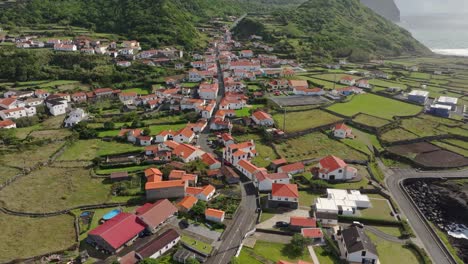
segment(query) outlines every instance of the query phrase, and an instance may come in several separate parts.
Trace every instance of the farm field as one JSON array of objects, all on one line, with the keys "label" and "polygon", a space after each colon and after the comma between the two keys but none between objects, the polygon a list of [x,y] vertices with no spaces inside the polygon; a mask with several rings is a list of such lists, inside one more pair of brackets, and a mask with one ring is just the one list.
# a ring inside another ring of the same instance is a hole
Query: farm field
[{"label": "farm field", "polygon": [[323,133],[316,132],[300,137],[288,140],[276,146],[280,155],[287,159],[288,161],[292,162],[324,157],[328,155],[335,155],[344,159],[367,160],[367,156],[340,142],[329,138]]},{"label": "farm field", "polygon": [[437,129],[439,125],[439,123],[432,121],[432,120],[420,118],[416,117],[417,118],[406,119],[402,120],[402,122],[401,127],[415,134],[419,137],[425,137],[446,134],[446,133]]},{"label": "farm field", "polygon": [[133,145],[129,143],[121,143],[112,141],[110,142],[104,141],[97,139],[93,139],[91,140],[79,140],[73,143],[65,151],[58,159],[62,161],[71,160],[91,160],[98,156],[104,156],[137,151],[141,151],[144,149],[142,147]]},{"label": "farm field", "polygon": [[57,129],[53,130],[37,130],[33,131],[28,135],[31,137],[43,140],[50,140],[63,139],[67,137],[72,135],[72,131],[67,129]]},{"label": "farm field", "polygon": [[148,95],[149,93],[150,92],[146,89],[142,88],[132,88],[130,89],[126,89],[122,91],[125,92],[135,92],[140,95]]},{"label": "farm field", "polygon": [[358,114],[353,120],[354,122],[362,124],[373,127],[381,127],[390,123],[392,121],[390,120],[384,119],[368,115],[364,114]]},{"label": "farm field", "polygon": [[398,87],[404,90],[405,89],[407,88],[407,85],[400,82],[394,82],[383,80],[377,79],[373,79],[368,82],[372,85],[377,86],[378,86],[386,88],[394,87]]},{"label": "farm field", "polygon": [[272,159],[274,159],[278,158],[273,149],[269,146],[263,143],[261,138],[259,135],[255,134],[245,134],[243,135],[234,135],[234,137],[238,143],[246,141],[253,139],[255,142],[256,148],[258,155],[252,161],[256,166],[263,167],[267,167],[270,163]]},{"label": "farm field", "polygon": [[[328,89],[339,88],[347,87],[344,85],[338,84],[331,81],[326,81],[317,79],[312,77],[302,76],[297,76],[296,78],[298,79],[307,80],[312,83],[318,85],[323,86],[324,89]],[[313,76],[312,74],[311,76]]]},{"label": "farm field", "polygon": [[134,166],[118,168],[104,169],[98,169],[96,170],[96,174],[104,175],[113,173],[114,172],[121,172],[125,171],[130,173],[131,172],[141,171],[153,166],[149,165],[137,165],[139,166]]},{"label": "farm field", "polygon": [[436,145],[442,148],[456,153],[462,155],[466,157],[468,157],[468,149],[466,149],[456,146],[457,145],[448,144],[444,142],[438,141],[433,141],[435,142],[431,142],[431,143]]},{"label": "farm field", "polygon": [[[0,236],[0,262],[5,263],[20,258],[27,258],[47,253],[66,249],[75,243],[75,233],[73,225],[73,217],[69,215],[65,215],[42,218],[35,218],[11,216],[0,212],[0,225],[2,229]],[[49,239],[43,239],[46,235]]]},{"label": "farm field", "polygon": [[371,94],[364,94],[360,95],[354,96],[351,101],[344,103],[337,103],[327,108],[334,112],[348,116],[352,116],[358,113],[363,113],[385,119],[391,119],[395,116],[405,116],[414,115],[418,113],[422,110],[422,107],[398,101],[375,95]]},{"label": "farm field", "polygon": [[89,170],[72,168],[64,169],[45,167],[31,173],[26,177],[22,177],[12,184],[3,189],[0,195],[0,199],[9,209],[28,212],[48,212],[60,210],[80,205],[95,204],[109,201],[110,197],[110,185],[102,184],[103,179],[92,179],[89,174]]},{"label": "farm field", "polygon": [[[285,132],[289,133],[302,131],[313,128],[335,123],[341,121],[342,118],[333,115],[327,112],[320,110],[307,110],[309,111],[293,112],[286,113],[286,123]],[[281,128],[283,127],[284,118],[284,114],[280,113],[277,113],[272,116],[277,126]]]},{"label": "farm field", "polygon": [[11,178],[16,175],[22,172],[20,170],[16,168],[9,167],[1,165],[0,166],[0,172],[1,170],[0,177],[0,185],[10,178]]},{"label": "farm field", "polygon": [[18,151],[11,153],[7,153],[1,156],[0,156],[2,164],[9,164],[7,165],[21,168],[26,167],[31,167],[39,163],[45,162],[49,160],[49,158],[65,144],[64,142],[53,142],[43,146],[36,146],[22,151]]},{"label": "farm field", "polygon": [[380,139],[383,141],[390,142],[400,141],[405,140],[414,139],[418,138],[416,137],[418,136],[406,130],[400,128],[396,128],[388,131],[381,135]]}]

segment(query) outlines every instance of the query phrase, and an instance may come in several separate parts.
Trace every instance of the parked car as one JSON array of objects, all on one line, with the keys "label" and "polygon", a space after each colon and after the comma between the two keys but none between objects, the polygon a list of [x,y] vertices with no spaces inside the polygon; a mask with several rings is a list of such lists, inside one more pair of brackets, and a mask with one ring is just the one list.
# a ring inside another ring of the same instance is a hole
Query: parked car
[{"label": "parked car", "polygon": [[357,221],[353,221],[353,225],[361,228],[364,228],[364,224],[361,223]]},{"label": "parked car", "polygon": [[289,223],[283,221],[279,221],[277,222],[276,223],[276,227],[280,228],[289,227]]},{"label": "parked car", "polygon": [[182,229],[188,228],[189,226],[189,224],[187,220],[185,219],[181,220],[179,223],[179,227]]}]

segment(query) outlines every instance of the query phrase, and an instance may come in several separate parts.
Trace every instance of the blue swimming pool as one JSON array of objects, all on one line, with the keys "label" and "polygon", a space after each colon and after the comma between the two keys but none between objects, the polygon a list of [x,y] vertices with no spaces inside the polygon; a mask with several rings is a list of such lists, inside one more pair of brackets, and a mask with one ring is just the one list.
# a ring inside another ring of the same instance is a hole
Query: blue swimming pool
[{"label": "blue swimming pool", "polygon": [[105,214],[102,218],[102,219],[106,221],[111,219],[120,213],[122,211],[119,209],[115,209]]}]

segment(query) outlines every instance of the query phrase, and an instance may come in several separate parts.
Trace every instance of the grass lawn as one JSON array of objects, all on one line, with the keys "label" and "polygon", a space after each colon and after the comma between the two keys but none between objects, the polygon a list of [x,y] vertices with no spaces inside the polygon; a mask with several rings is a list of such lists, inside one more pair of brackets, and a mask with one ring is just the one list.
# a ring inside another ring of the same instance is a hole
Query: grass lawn
[{"label": "grass lawn", "polygon": [[431,74],[427,73],[417,72],[412,72],[410,75],[410,77],[420,79],[429,80],[431,78]]},{"label": "grass lawn", "polygon": [[44,146],[36,146],[29,149],[24,150],[6,154],[0,156],[0,160],[1,160],[3,164],[7,164],[11,166],[22,168],[25,166],[27,167],[31,167],[38,163],[46,162],[50,157],[64,145],[64,142],[53,142],[55,143],[50,143]]},{"label": "grass lawn", "polygon": [[103,184],[101,179],[92,179],[89,174],[88,170],[84,169],[68,168],[68,169],[44,167],[30,174],[26,177],[22,177],[12,184],[2,190],[0,194],[0,201],[5,203],[5,206],[13,210],[32,212],[47,212],[61,210],[79,205],[96,204],[109,201],[110,197],[110,184]]},{"label": "grass lawn", "polygon": [[245,247],[244,246],[240,253],[239,257],[237,257],[238,260],[240,264],[262,264],[262,262],[256,259],[251,255],[253,255],[253,251],[252,250]]},{"label": "grass lawn", "polygon": [[391,226],[373,226],[375,225],[371,226],[385,233],[395,237],[400,237],[402,235],[401,231],[399,227]]},{"label": "grass lawn", "polygon": [[347,182],[341,183],[331,184],[332,188],[339,189],[362,189],[360,188],[368,189],[373,188],[372,186],[368,184],[369,178],[369,174],[367,170],[364,166],[354,165],[350,165],[355,168],[358,169],[358,174],[362,176],[362,180],[358,182]]},{"label": "grass lawn", "polygon": [[8,179],[22,172],[21,171],[21,170],[14,168],[0,165],[0,172],[1,170],[0,177],[0,185]]},{"label": "grass lawn", "polygon": [[258,154],[253,160],[253,163],[257,166],[262,167],[266,167],[270,164],[271,160],[277,159],[278,158],[275,153],[273,149],[269,146],[263,143],[262,140],[261,136],[256,134],[243,134],[245,135],[240,135],[234,136],[234,137],[238,143],[243,142],[250,140],[254,140],[256,145],[256,149]]},{"label": "grass lawn", "polygon": [[384,141],[391,142],[399,141],[404,140],[414,139],[418,138],[418,136],[406,130],[400,128],[396,128],[388,131],[381,135],[380,139]]},{"label": "grass lawn", "polygon": [[[305,130],[325,125],[330,124],[341,121],[343,119],[324,111],[320,110],[307,110],[309,111],[293,112],[286,113],[286,125],[285,132],[296,132]],[[272,116],[277,126],[281,128],[283,127],[284,117],[284,113],[277,113]]]},{"label": "grass lawn", "polygon": [[191,88],[199,86],[199,83],[195,82],[186,82],[181,84],[182,87],[186,87]]},{"label": "grass lawn", "polygon": [[416,117],[417,118],[405,119],[401,122],[401,127],[415,134],[420,137],[425,137],[446,134],[446,132],[441,131],[436,128],[439,126],[439,123],[429,119],[425,119]]},{"label": "grass lawn", "polygon": [[179,124],[161,125],[152,125],[148,127],[151,129],[152,135],[156,135],[165,130],[174,130],[176,131],[186,127],[187,124],[183,123],[184,124]]},{"label": "grass lawn", "polygon": [[135,172],[144,170],[152,166],[150,165],[141,165],[139,166],[135,166],[119,168],[105,169],[98,169],[96,170],[96,174],[102,174],[100,175],[110,174],[114,172],[125,172],[123,171],[130,172]]},{"label": "grass lawn", "polygon": [[262,214],[260,218],[260,222],[263,222],[268,220],[272,218],[277,214],[270,212],[264,210],[263,212],[262,210]]},{"label": "grass lawn", "polygon": [[449,143],[453,145],[457,146],[461,148],[468,149],[468,142],[462,140],[450,139],[445,139],[447,140],[443,140],[443,142]]},{"label": "grass lawn", "polygon": [[380,86],[387,88],[392,87],[398,87],[404,90],[404,89],[408,88],[406,87],[408,86],[402,83],[392,82],[379,79],[373,79],[368,82],[373,85]]},{"label": "grass lawn", "polygon": [[307,249],[304,249],[304,253],[300,256],[295,256],[291,254],[290,249],[288,245],[270,242],[257,240],[253,250],[254,255],[256,255],[263,259],[271,261],[276,263],[277,261],[282,260],[294,262],[297,262],[298,260],[302,260],[311,262],[311,258],[309,253]]},{"label": "grass lawn", "polygon": [[303,76],[296,76],[298,80],[299,79],[307,80],[313,84],[319,85],[326,89],[343,88],[348,86],[344,85],[343,85],[335,83],[331,81],[327,81],[321,80],[314,78]]},{"label": "grass lawn", "polygon": [[318,259],[320,263],[321,264],[338,264],[342,263],[340,260],[335,257],[329,253],[328,253],[324,247],[317,247],[317,246],[313,248]]},{"label": "grass lawn", "polygon": [[41,129],[41,124],[35,124],[37,125],[26,127],[13,129],[17,138],[22,139],[20,140],[24,139],[33,131]]},{"label": "grass lawn", "polygon": [[65,215],[43,218],[18,217],[4,214],[0,212],[0,225],[2,230],[0,237],[0,262],[5,263],[18,258],[25,258],[56,251],[62,250],[71,246],[75,243],[75,233],[73,225],[73,216]]},{"label": "grass lawn", "polygon": [[182,242],[183,242],[192,247],[202,252],[207,254],[211,253],[212,249],[213,249],[211,245],[195,239],[191,237],[186,235],[182,235],[181,238]]},{"label": "grass lawn", "polygon": [[248,105],[242,109],[235,110],[236,117],[241,117],[250,116],[250,110],[253,109],[261,108],[265,106],[264,104],[254,104],[252,105]]},{"label": "grass lawn", "polygon": [[302,206],[312,206],[313,203],[314,205],[316,198],[317,198],[321,196],[320,194],[315,194],[309,191],[299,191],[299,205]]},{"label": "grass lawn", "polygon": [[75,142],[70,146],[66,150],[59,158],[58,160],[91,160],[98,156],[102,156],[111,155],[136,151],[143,151],[143,148],[138,146],[133,145],[130,143],[121,143],[112,141],[108,142],[97,139],[93,139],[91,140],[79,140]]},{"label": "grass lawn", "polygon": [[72,135],[72,131],[67,129],[61,129],[57,130],[37,130],[33,131],[28,135],[31,137],[43,140],[48,139],[63,139],[71,135]]},{"label": "grass lawn", "polygon": [[391,220],[395,220],[395,219],[391,214],[391,208],[387,200],[386,201],[383,197],[381,198],[370,198],[371,204],[372,202],[372,207],[367,209],[359,210],[359,213],[360,211],[362,217],[377,219]]},{"label": "grass lawn", "polygon": [[380,238],[369,232],[366,233],[375,245],[379,256],[380,264],[392,264],[397,263],[414,264],[418,264],[420,263],[417,256],[411,250],[406,248],[402,245],[397,243],[393,243],[386,240]]},{"label": "grass lawn", "polygon": [[430,142],[444,149],[457,153],[466,157],[468,157],[468,149],[460,148],[460,147],[445,143],[446,142],[437,141],[433,141],[435,142]]},{"label": "grass lawn", "polygon": [[359,114],[352,120],[355,122],[363,124],[368,126],[375,127],[380,127],[385,125],[391,122],[392,121],[388,120],[372,116],[364,114]]},{"label": "grass lawn", "polygon": [[330,155],[334,155],[345,159],[368,160],[367,156],[340,142],[329,138],[323,133],[316,132],[301,137],[290,139],[276,146],[279,154],[291,162],[306,160],[306,159],[321,158]]},{"label": "grass lawn", "polygon": [[421,111],[422,107],[390,99],[380,96],[372,94],[364,94],[355,96],[351,101],[344,103],[338,103],[328,107],[329,110],[348,116],[354,115],[358,113],[363,113],[379,117],[385,119],[391,119],[395,116],[405,116],[412,115],[416,114]]},{"label": "grass lawn", "polygon": [[135,92],[140,95],[148,95],[149,93],[148,89],[140,88],[133,88],[129,89],[126,89],[122,91],[125,92]]}]

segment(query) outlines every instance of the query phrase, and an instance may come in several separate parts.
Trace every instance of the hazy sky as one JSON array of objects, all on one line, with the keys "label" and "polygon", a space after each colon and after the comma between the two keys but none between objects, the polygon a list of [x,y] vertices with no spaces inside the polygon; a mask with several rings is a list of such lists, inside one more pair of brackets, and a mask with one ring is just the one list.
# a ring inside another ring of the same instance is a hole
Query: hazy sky
[{"label": "hazy sky", "polygon": [[419,13],[455,13],[468,13],[468,0],[395,0],[396,3],[401,11],[402,15],[408,14]]}]

